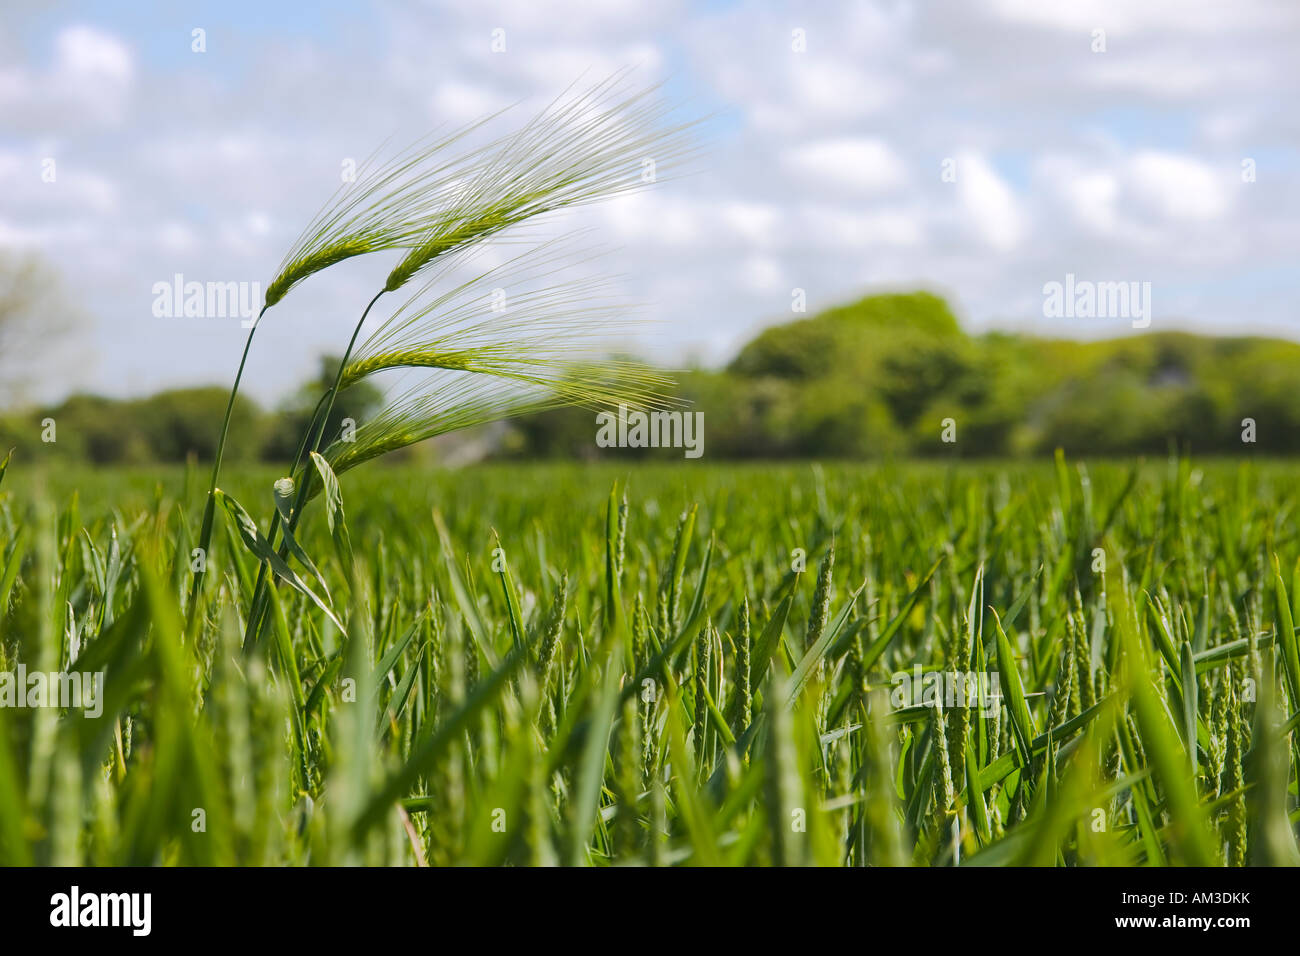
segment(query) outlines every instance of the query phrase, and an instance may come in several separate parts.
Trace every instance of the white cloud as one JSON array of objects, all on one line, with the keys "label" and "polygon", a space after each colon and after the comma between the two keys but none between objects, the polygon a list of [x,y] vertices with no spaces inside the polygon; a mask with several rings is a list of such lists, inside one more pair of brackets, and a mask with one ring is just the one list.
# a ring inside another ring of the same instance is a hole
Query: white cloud
[{"label": "white cloud", "polygon": [[1024,237],[1027,229],[1024,212],[1012,189],[1002,180],[987,160],[977,153],[964,151],[956,157],[958,195],[968,226],[974,233],[996,249],[1006,251],[1015,248]]},{"label": "white cloud", "polygon": [[474,121],[482,117],[496,112],[509,104],[509,100],[487,87],[453,80],[438,86],[430,98],[430,113],[436,120],[459,124]]},{"label": "white cloud", "polygon": [[443,18],[460,16],[467,25],[474,24],[485,33],[498,26],[524,36],[548,35],[558,27],[570,35],[598,37],[622,31],[644,32],[648,28],[681,15],[681,0],[672,0],[648,6],[641,0],[551,0],[543,5],[531,0],[484,0],[471,6],[455,0],[429,3]]},{"label": "white cloud", "polygon": [[678,246],[690,246],[709,241],[711,233],[698,208],[679,196],[674,197],[661,190],[659,193],[641,192],[623,195],[603,204],[600,208],[603,216],[619,240],[644,242],[649,245]]},{"label": "white cloud", "polygon": [[852,255],[856,250],[894,246],[915,247],[924,241],[926,229],[917,211],[893,209],[857,209],[850,207],[810,204],[802,210],[803,227],[802,234],[807,237],[806,241],[820,250]]},{"label": "white cloud", "polygon": [[778,261],[766,256],[754,256],[746,259],[740,273],[740,282],[748,290],[756,293],[765,294],[773,292],[784,285],[783,271]]},{"label": "white cloud", "polygon": [[129,83],[133,73],[133,64],[131,54],[121,42],[111,35],[84,25],[76,25],[64,29],[56,39],[57,58],[56,67],[58,74],[68,78],[81,78],[91,82]]},{"label": "white cloud", "polygon": [[193,251],[198,245],[198,240],[194,230],[185,223],[177,222],[167,222],[160,225],[156,231],[156,240],[159,247],[169,253],[185,253]]},{"label": "white cloud", "polygon": [[781,216],[780,209],[776,204],[738,200],[724,203],[720,211],[721,219],[742,239],[754,245],[769,245],[775,241],[777,229]]},{"label": "white cloud", "polygon": [[1228,210],[1230,195],[1227,188],[1227,176],[1239,173],[1235,167],[1227,171],[1217,171],[1205,163],[1190,157],[1155,151],[1143,151],[1136,154],[1127,166],[1129,184],[1134,200],[1168,219],[1180,221],[1202,221],[1218,219]]},{"label": "white cloud", "polygon": [[1159,98],[1190,99],[1212,88],[1223,79],[1221,73],[1213,62],[1195,61],[1175,56],[1161,56],[1154,63],[1152,55],[1130,56],[1106,54],[1096,57],[1091,69],[1084,74],[1091,85],[1104,89],[1145,93]]},{"label": "white cloud", "polygon": [[117,209],[118,192],[116,186],[108,178],[91,171],[73,168],[70,172],[65,162],[62,174],[49,192],[65,191],[70,202],[90,212],[101,214],[110,214]]},{"label": "white cloud", "polygon": [[1115,176],[1107,172],[1084,173],[1065,184],[1065,192],[1070,201],[1078,221],[1104,235],[1112,234],[1118,221],[1117,201],[1121,190]]},{"label": "white cloud", "polygon": [[873,74],[858,63],[840,61],[824,54],[796,59],[790,77],[795,98],[795,108],[817,115],[848,117],[862,116],[879,110],[894,101],[896,94],[896,85],[884,77]]},{"label": "white cloud", "polygon": [[54,51],[51,66],[44,71],[29,65],[19,65],[0,72],[0,109],[11,126],[65,131],[70,124],[112,125],[122,122],[134,82],[135,67],[131,52],[123,42],[111,34],[87,25],[75,24],[63,28],[53,39]]},{"label": "white cloud", "polygon": [[1039,0],[991,0],[989,7],[996,16],[1009,22],[1065,31],[1088,32],[1097,27],[1120,35],[1157,33],[1220,34],[1245,28],[1255,28],[1278,21],[1280,4],[1242,2],[1229,4],[1189,3],[1184,0],[1143,0],[1137,3],[1126,0],[1070,0],[1066,2],[1043,2]]},{"label": "white cloud", "polygon": [[[1190,317],[1238,330],[1245,300],[1253,322],[1285,321],[1296,291],[1288,258],[1299,219],[1300,127],[1287,110],[1300,94],[1293,52],[1300,40],[1300,5],[1243,0],[1233,4],[933,0],[924,4],[883,0],[827,5],[748,0],[706,5],[634,0],[490,0],[472,4],[433,0],[424,5],[375,4],[341,37],[314,32],[314,24],[253,26],[231,7],[207,26],[241,43],[201,57],[161,57],[162,23],[119,28],[106,8],[96,23],[17,13],[0,38],[0,109],[6,133],[0,164],[0,244],[35,244],[78,281],[103,329],[103,378],[84,387],[153,389],[163,371],[174,380],[226,381],[242,345],[237,334],[211,332],[210,349],[174,347],[192,328],[159,329],[139,319],[142,288],[175,272],[266,280],[298,232],[338,185],[341,161],[366,157],[380,142],[407,143],[439,123],[458,124],[522,100],[507,129],[573,83],[591,83],[630,65],[634,84],[665,80],[665,94],[706,120],[703,157],[687,174],[547,226],[594,225],[593,244],[617,246],[598,268],[618,275],[658,322],[646,339],[669,364],[698,347],[719,361],[762,322],[788,315],[789,285],[803,286],[820,306],[848,300],[883,282],[906,288],[942,281],[974,328],[1011,324],[1041,303],[1041,284],[1066,273],[1147,277]],[[295,290],[251,358],[249,382],[263,400],[283,393],[343,336],[390,262],[376,255],[333,268]],[[1239,164],[1246,155],[1260,159],[1260,182],[1242,185]],[[59,183],[40,183],[40,159],[58,159]],[[1107,53],[1089,52],[1091,29],[1107,29]],[[491,30],[506,29],[508,53],[490,52]],[[939,178],[945,157],[958,158],[956,184]],[[806,29],[807,52],[789,46],[795,26]]]},{"label": "white cloud", "polygon": [[519,51],[510,64],[503,64],[503,68],[509,69],[533,90],[552,90],[558,93],[557,84],[562,87],[582,77],[586,82],[596,82],[630,67],[636,69],[638,78],[643,82],[651,82],[661,71],[663,56],[654,43],[632,43],[609,46],[556,44],[552,42],[542,47],[529,47]]},{"label": "white cloud", "polygon": [[1088,164],[1071,155],[1047,154],[1036,163],[1032,189],[1044,194],[1047,205],[1059,204],[1071,224],[1076,224],[1089,234],[1107,238],[1114,238],[1120,226],[1120,213],[1119,204],[1122,188],[1117,173],[1107,165]]},{"label": "white cloud", "polygon": [[785,162],[809,181],[819,185],[861,192],[878,192],[902,185],[906,179],[906,171],[902,161],[884,141],[872,138],[857,137],[821,140],[793,148],[785,154]]}]

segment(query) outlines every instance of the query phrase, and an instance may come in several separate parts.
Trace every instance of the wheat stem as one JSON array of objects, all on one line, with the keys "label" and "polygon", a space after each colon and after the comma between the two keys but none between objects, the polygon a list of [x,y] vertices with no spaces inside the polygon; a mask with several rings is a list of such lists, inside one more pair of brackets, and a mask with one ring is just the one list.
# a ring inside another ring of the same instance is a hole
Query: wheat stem
[{"label": "wheat stem", "polygon": [[[361,329],[374,305],[386,290],[381,289],[369,302],[354,329],[346,351],[339,365],[334,382],[323,399],[324,409],[322,414],[320,402],[306,434],[315,436],[310,440],[310,452],[318,451],[326,425],[333,410],[339,389],[339,385]],[[259,587],[255,586],[245,642],[245,651],[256,645],[264,616],[267,562],[263,560],[259,569]],[[299,447],[293,469],[301,468],[302,473],[296,484],[296,493],[288,523],[289,533],[296,529],[313,475],[303,456],[305,443]],[[273,517],[269,540],[275,546],[274,536],[280,523]],[[287,557],[287,543],[280,546],[280,557]]]},{"label": "wheat stem", "polygon": [[261,319],[269,305],[264,305],[249,331],[229,397],[215,454],[213,468],[206,500],[198,545],[203,559],[199,569],[194,572],[186,620],[186,634],[191,636],[197,618],[196,612],[206,571],[207,559],[215,518],[215,496],[231,419],[236,398],[255,332]]},{"label": "wheat stem", "polygon": [[[253,601],[245,640],[246,644],[255,631],[260,633],[260,627],[255,629],[254,624],[259,624],[265,612],[266,598],[264,591],[269,565],[264,561],[259,563],[259,568],[253,592]],[[314,410],[308,428],[304,433],[294,457],[293,465],[290,470],[291,475],[295,473],[303,459],[312,428],[329,393],[323,393]],[[276,539],[281,525],[281,513],[277,507],[272,514],[267,540],[273,543]]]}]

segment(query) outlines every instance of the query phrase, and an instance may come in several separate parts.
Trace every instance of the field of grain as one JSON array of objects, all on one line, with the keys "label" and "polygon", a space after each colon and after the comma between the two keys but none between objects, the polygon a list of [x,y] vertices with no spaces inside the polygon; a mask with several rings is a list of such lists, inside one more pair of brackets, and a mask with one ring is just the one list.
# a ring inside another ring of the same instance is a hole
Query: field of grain
[{"label": "field of grain", "polygon": [[[204,606],[187,636],[185,604],[204,488],[197,472],[46,472],[12,460],[0,488],[0,672],[103,674],[98,706],[25,706],[20,694],[0,709],[0,863],[113,864],[1076,865],[1296,863],[1297,576],[1296,487],[1291,466],[1188,462],[1078,464],[1059,458],[1055,465],[480,467],[454,473],[382,468],[341,478],[341,494],[313,500],[271,604],[271,638],[243,643],[257,563],[255,533],[219,510]],[[226,491],[266,528],[275,474],[230,473]],[[996,693],[956,698],[936,689],[968,686]]]}]

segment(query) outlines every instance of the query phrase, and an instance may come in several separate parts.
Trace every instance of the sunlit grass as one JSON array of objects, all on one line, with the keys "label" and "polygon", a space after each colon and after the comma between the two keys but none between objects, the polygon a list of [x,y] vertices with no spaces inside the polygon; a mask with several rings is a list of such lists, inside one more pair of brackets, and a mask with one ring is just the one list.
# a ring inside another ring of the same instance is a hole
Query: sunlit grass
[{"label": "sunlit grass", "polygon": [[[178,863],[1005,864],[1066,865],[1291,863],[1297,859],[1292,641],[1298,542],[1288,525],[1297,497],[1287,465],[1046,466],[479,466],[459,473],[385,467],[348,472],[294,536],[310,563],[287,559],[343,627],[297,587],[271,591],[270,637],[251,651],[239,645],[258,561],[223,518],[215,541],[211,613],[193,639],[183,638],[182,600],[203,486],[183,471],[43,474],[39,463],[12,464],[0,488],[0,578],[4,664],[106,671],[105,715],[0,707],[0,861]],[[996,673],[1002,696],[986,711],[899,697],[898,673]],[[272,471],[233,475],[227,490],[243,502],[269,501]]]}]

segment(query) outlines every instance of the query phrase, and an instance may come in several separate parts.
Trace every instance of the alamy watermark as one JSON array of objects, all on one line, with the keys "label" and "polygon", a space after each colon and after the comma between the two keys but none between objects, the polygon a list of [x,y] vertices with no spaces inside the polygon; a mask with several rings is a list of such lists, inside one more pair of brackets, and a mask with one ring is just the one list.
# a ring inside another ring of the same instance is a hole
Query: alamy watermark
[{"label": "alamy watermark", "polygon": [[87,718],[97,718],[102,715],[103,705],[102,693],[104,682],[104,672],[46,672],[38,671],[28,672],[24,664],[19,663],[15,671],[0,671],[0,708],[33,708],[82,709]]},{"label": "alamy watermark", "polygon": [[920,665],[914,665],[910,672],[899,672],[892,675],[891,706],[897,710],[914,706],[938,707],[942,709],[976,707],[986,718],[996,712],[1001,702],[1000,675],[996,672],[923,671]]},{"label": "alamy watermark", "polygon": [[118,927],[131,929],[133,935],[138,937],[151,935],[151,893],[147,892],[82,892],[78,885],[71,885],[69,892],[53,894],[50,899],[51,911],[49,919],[51,927],[62,928],[95,927],[102,928]]},{"label": "alamy watermark", "polygon": [[1043,286],[1043,315],[1047,318],[1119,318],[1131,320],[1132,328],[1145,329],[1151,324],[1151,283],[1147,281],[1105,281],[1077,280],[1073,273],[1067,273],[1064,283],[1052,280]]},{"label": "alamy watermark", "polygon": [[156,318],[240,318],[242,327],[251,329],[262,306],[264,297],[261,283],[256,281],[186,281],[183,274],[175,273],[171,281],[159,281],[152,285],[153,296],[152,313]]},{"label": "alamy watermark", "polygon": [[609,411],[599,412],[596,417],[597,429],[596,443],[599,448],[683,448],[685,458],[699,458],[703,453],[703,412],[662,411],[648,412],[637,410],[630,411],[625,404],[619,404],[617,413]]}]

